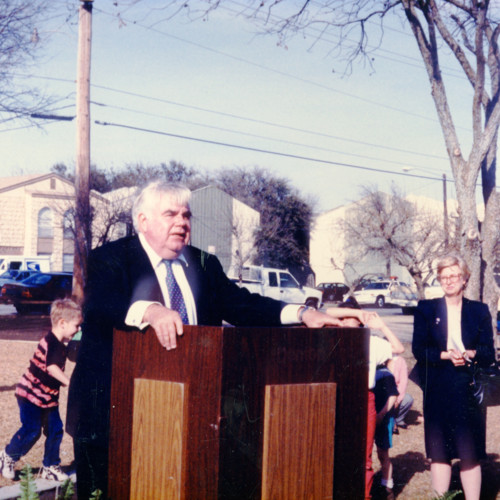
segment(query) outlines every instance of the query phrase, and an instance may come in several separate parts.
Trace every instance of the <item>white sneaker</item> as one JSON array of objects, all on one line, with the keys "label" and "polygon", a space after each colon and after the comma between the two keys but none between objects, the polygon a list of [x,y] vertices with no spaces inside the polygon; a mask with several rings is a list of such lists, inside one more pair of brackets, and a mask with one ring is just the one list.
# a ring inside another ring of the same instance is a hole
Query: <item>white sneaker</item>
[{"label": "white sneaker", "polygon": [[41,473],[41,478],[43,479],[59,481],[65,481],[70,477],[62,471],[59,465],[53,465],[48,467],[44,466]]},{"label": "white sneaker", "polygon": [[3,450],[0,454],[0,473],[4,478],[9,479],[14,479],[15,475],[14,466],[16,461],[13,459]]}]

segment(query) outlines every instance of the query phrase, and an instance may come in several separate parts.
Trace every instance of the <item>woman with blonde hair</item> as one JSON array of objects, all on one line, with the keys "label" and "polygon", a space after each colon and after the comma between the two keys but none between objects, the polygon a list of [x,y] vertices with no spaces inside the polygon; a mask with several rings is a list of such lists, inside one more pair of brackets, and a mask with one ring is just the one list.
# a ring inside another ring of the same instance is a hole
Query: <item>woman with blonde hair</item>
[{"label": "woman with blonde hair", "polygon": [[464,290],[471,275],[464,260],[460,256],[450,255],[440,260],[437,267],[438,277],[444,294],[442,298],[420,301],[415,313],[413,341],[413,353],[416,359],[424,398],[424,416],[426,453],[431,462],[431,479],[434,490],[441,496],[449,489],[451,478],[451,459],[460,458],[460,476],[466,500],[480,500],[481,474],[480,460],[485,457],[485,420],[480,403],[475,392],[474,377],[475,367],[487,367],[494,362],[493,336],[491,315],[486,305],[480,302],[469,300],[464,297]]}]

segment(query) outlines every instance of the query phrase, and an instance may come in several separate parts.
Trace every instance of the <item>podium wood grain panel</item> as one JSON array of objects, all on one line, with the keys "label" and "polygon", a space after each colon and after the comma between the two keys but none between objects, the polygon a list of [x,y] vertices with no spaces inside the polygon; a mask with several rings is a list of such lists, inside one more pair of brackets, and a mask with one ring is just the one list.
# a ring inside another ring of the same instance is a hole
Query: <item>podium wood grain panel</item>
[{"label": "podium wood grain panel", "polygon": [[[190,500],[217,500],[219,457],[219,426],[221,402],[221,371],[222,329],[218,327],[193,327],[185,326],[183,338],[179,336],[177,349],[169,351],[161,347],[152,328],[145,332],[114,331],[113,372],[111,392],[111,413],[109,471],[109,495],[112,500],[126,500],[130,498],[132,458],[135,452],[132,448],[132,427],[134,400],[134,382],[136,378],[182,383],[187,389],[185,393],[185,416],[183,442],[185,448],[184,463],[183,498]],[[157,435],[157,439],[160,443],[164,437]]]},{"label": "podium wood grain panel", "polygon": [[316,384],[268,385],[265,389],[262,488],[262,500],[285,500],[293,498],[331,499],[333,491],[335,410],[336,400],[336,384],[330,383]]},{"label": "podium wood grain panel", "polygon": [[132,429],[135,379],[158,380],[184,384],[185,416],[182,440],[185,451],[183,458],[185,475],[182,482],[185,500],[257,500],[261,498],[262,486],[265,389],[267,385],[313,384],[336,383],[335,439],[333,454],[333,499],[363,499],[365,464],[367,397],[368,331],[364,329],[336,328],[311,329],[303,328],[257,328],[185,326],[183,336],[178,338],[176,349],[168,351],[160,346],[154,331],[115,331],[114,337],[109,456],[109,493],[112,500],[126,500],[130,498],[132,463]]},{"label": "podium wood grain panel", "polygon": [[181,500],[183,496],[183,461],[185,453],[183,440],[185,412],[185,389],[184,384],[155,380],[135,379],[134,384],[134,404],[132,428],[132,447],[133,451],[131,467],[131,490],[130,499],[135,500]]}]

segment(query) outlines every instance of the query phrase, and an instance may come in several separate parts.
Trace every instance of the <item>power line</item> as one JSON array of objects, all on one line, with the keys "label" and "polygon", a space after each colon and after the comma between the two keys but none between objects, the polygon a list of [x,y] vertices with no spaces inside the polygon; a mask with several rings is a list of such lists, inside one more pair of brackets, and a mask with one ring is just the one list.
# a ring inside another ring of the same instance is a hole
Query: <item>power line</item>
[{"label": "power line", "polygon": [[424,157],[445,160],[449,159],[443,156],[435,155],[418,151],[411,151],[393,147],[380,145],[325,133],[303,129],[300,128],[245,116],[243,116],[211,109],[177,102],[162,98],[147,96],[133,92],[112,88],[96,84],[91,85],[100,89],[164,103],[188,109],[199,111],[250,122],[274,127],[331,139],[339,140],[356,144],[368,146],[391,151],[415,155]]},{"label": "power line", "polygon": [[[304,78],[273,68],[243,58],[223,51],[206,46],[205,45],[170,34],[152,27],[145,26],[132,20],[122,19],[125,21],[145,29],[161,35],[181,42],[231,59],[240,62],[298,81],[351,98],[379,107],[418,118],[435,123],[439,120],[428,116],[398,108],[352,94],[341,90],[335,89],[330,86]],[[114,15],[100,9],[94,9],[101,13],[110,16]]]},{"label": "power line", "polygon": [[[359,169],[373,172],[389,174],[436,181],[442,182],[442,178],[413,174],[406,172],[393,171],[352,164],[339,162],[311,157],[280,152],[259,148],[234,144],[218,141],[183,135],[139,127],[123,124],[109,122],[105,122],[96,120],[94,123],[104,126],[110,126],[149,133],[175,138],[214,145],[221,146],[267,154],[294,159],[303,160],[312,162],[345,167]],[[447,182],[453,183],[455,181],[447,178]]]},{"label": "power line", "polygon": [[[193,110],[230,118],[292,131],[330,139],[338,140],[358,145],[368,146],[374,148],[435,159],[444,160],[448,160],[446,156],[435,155],[419,151],[412,151],[394,147],[381,145],[320,132],[294,127],[287,125],[254,118],[247,116],[243,116],[202,107],[146,95],[102,85],[92,83],[92,87],[112,92],[170,105]],[[74,80],[40,76],[34,76],[37,78],[60,81],[68,83],[74,83]],[[95,105],[113,108],[114,106],[103,103],[94,102]],[[156,114],[149,114],[151,116],[166,117]],[[140,111],[130,110],[136,113]],[[344,154],[353,154],[351,153],[341,153]],[[145,111],[141,113],[147,114]],[[201,126],[209,126],[197,124]],[[174,118],[168,118],[174,120]]]},{"label": "power line", "polygon": [[322,151],[338,154],[378,161],[406,167],[411,167],[426,170],[433,170],[420,165],[404,162],[384,159],[355,153],[336,150],[330,148],[301,143],[283,139],[279,139],[252,133],[231,129],[221,127],[182,119],[174,118],[138,110],[117,106],[115,106],[92,102],[94,104],[105,107],[151,116],[189,125],[192,125],[233,134],[242,135],[246,137],[259,139],[286,144]]}]

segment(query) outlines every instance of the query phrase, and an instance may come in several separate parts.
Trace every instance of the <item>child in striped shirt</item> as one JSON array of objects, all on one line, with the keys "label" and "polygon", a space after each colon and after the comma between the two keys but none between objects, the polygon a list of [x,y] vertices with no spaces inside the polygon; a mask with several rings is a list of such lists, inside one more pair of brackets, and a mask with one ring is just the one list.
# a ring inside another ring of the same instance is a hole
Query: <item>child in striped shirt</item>
[{"label": "child in striped shirt", "polygon": [[63,481],[68,477],[60,468],[59,451],[64,432],[63,425],[59,412],[59,390],[61,386],[68,386],[70,380],[64,373],[67,354],[67,344],[78,331],[82,320],[81,307],[71,299],[61,299],[53,302],[51,309],[51,331],[41,339],[26,371],[17,385],[15,393],[20,411],[21,426],[4,450],[0,454],[0,472],[6,479],[14,479],[15,475],[14,467],[16,461],[29,452],[44,431],[46,438],[41,478]]}]

